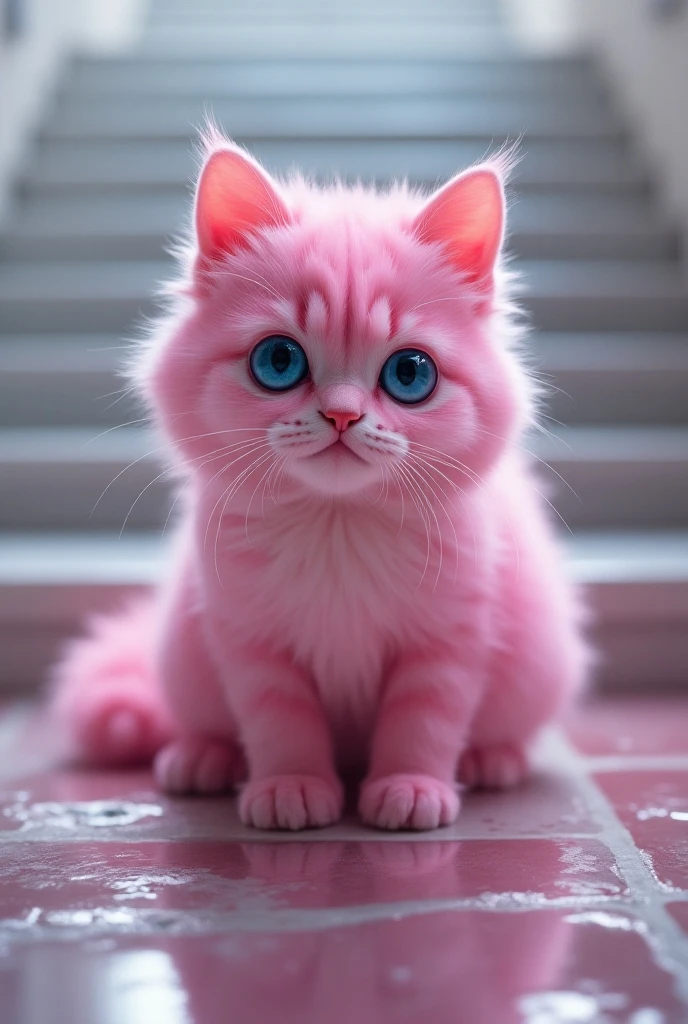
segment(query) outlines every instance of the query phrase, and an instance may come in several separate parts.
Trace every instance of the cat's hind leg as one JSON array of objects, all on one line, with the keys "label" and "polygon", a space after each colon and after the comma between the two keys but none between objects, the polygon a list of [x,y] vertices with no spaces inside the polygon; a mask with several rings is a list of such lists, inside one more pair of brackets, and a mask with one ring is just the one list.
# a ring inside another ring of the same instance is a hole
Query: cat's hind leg
[{"label": "cat's hind leg", "polygon": [[529,774],[528,748],[541,728],[556,718],[584,684],[590,660],[590,653],[581,633],[581,613],[575,591],[569,586],[555,551],[543,545],[527,558],[524,544],[520,563],[516,562],[504,572],[501,615],[503,630],[492,656],[485,693],[472,723],[458,767],[458,781],[471,788],[506,789],[519,785]]},{"label": "cat's hind leg", "polygon": [[155,757],[154,771],[156,780],[162,791],[178,795],[212,795],[230,791],[247,775],[245,761],[238,744],[231,740],[221,740],[205,735],[198,735],[172,740]]},{"label": "cat's hind leg", "polygon": [[488,743],[482,746],[472,746],[463,753],[459,763],[458,778],[461,783],[469,788],[496,789],[508,789],[517,786],[527,777],[529,769],[527,752],[524,744],[514,743]]},{"label": "cat's hind leg", "polygon": [[202,606],[193,582],[193,573],[179,574],[163,610],[156,640],[156,670],[173,725],[173,732],[154,758],[155,780],[164,792],[181,795],[208,795],[231,791],[246,775],[245,759],[237,739],[236,724],[230,712],[218,669],[209,652],[199,610]]}]

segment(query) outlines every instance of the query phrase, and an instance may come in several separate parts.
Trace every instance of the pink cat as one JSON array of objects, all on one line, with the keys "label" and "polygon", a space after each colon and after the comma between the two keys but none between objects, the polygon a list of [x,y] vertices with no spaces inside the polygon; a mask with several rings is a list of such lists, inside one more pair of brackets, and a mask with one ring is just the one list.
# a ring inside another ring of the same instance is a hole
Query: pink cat
[{"label": "pink cat", "polygon": [[89,637],[74,642],[55,671],[54,707],[68,727],[72,754],[93,765],[153,760],[159,786],[172,793],[214,793],[244,780],[239,804],[242,821],[264,829],[331,825],[343,811],[339,769],[366,771],[358,805],[364,822],[384,829],[431,829],[455,821],[460,803],[458,780],[470,786],[509,787],[527,774],[526,745],[582,684],[588,659],[577,604],[518,440],[533,416],[532,385],[515,352],[518,335],[500,257],[504,231],[504,160],[483,164],[456,177],[428,199],[400,185],[382,193],[359,186],[319,188],[298,178],[280,185],[243,151],[213,134],[195,196],[195,234],[171,308],[137,358],[133,374],[186,480],[184,509],[168,578],[156,597],[94,622]]}]

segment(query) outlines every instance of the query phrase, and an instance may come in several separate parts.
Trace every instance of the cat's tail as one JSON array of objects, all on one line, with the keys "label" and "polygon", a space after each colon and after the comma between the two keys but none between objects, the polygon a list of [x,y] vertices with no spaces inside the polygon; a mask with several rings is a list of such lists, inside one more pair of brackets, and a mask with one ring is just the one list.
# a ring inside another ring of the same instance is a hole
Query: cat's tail
[{"label": "cat's tail", "polygon": [[51,673],[50,710],[60,731],[60,746],[69,760],[95,767],[121,767],[148,764],[171,736],[171,727],[157,682],[153,664],[153,640],[155,629],[155,602],[152,596],[134,599],[117,612],[91,616],[85,636],[69,641]]}]

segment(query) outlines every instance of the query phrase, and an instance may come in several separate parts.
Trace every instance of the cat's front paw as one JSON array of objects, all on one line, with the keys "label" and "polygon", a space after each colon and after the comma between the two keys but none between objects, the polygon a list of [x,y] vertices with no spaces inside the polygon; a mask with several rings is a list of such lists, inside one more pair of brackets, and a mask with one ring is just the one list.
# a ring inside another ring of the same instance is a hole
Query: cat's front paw
[{"label": "cat's front paw", "polygon": [[338,780],[306,775],[279,775],[251,781],[244,787],[239,800],[239,811],[242,822],[260,829],[286,829],[295,831],[307,828],[320,828],[333,824],[340,818],[343,804],[343,790]]},{"label": "cat's front paw", "polygon": [[359,803],[359,812],[364,822],[375,827],[392,830],[406,829],[429,830],[448,825],[456,820],[460,806],[459,795],[456,788],[430,776],[421,774],[403,774],[399,773],[363,782]]}]

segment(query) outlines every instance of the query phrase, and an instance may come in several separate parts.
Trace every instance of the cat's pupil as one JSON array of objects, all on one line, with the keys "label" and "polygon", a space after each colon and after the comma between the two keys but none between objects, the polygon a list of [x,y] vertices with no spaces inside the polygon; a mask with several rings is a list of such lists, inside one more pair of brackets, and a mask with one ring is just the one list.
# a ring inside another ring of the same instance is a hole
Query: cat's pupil
[{"label": "cat's pupil", "polygon": [[398,361],[397,367],[397,377],[401,384],[407,387],[413,384],[416,378],[418,359],[408,356]]},{"label": "cat's pupil", "polygon": [[278,345],[273,350],[271,356],[271,364],[276,373],[284,373],[288,368],[291,362],[291,353],[288,346],[284,345]]}]

